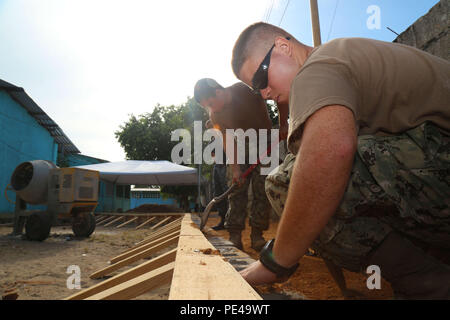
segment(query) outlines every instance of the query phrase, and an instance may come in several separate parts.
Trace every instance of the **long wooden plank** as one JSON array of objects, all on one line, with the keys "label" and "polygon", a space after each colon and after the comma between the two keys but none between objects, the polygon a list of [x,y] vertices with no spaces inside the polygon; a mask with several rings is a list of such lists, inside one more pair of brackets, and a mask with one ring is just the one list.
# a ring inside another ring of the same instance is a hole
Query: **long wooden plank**
[{"label": "long wooden plank", "polygon": [[149,228],[152,230],[155,230],[156,229],[162,225],[163,225],[171,219],[173,217],[167,217],[165,218],[153,226]]},{"label": "long wooden plank", "polygon": [[144,274],[169,263],[173,262],[175,259],[177,248],[161,255],[156,258],[141,264],[135,267],[121,273],[115,276],[105,280],[89,288],[83,290],[64,299],[65,300],[79,300],[84,299],[105,290],[132,279]]},{"label": "long wooden plank", "polygon": [[169,239],[179,235],[179,231],[174,231],[176,232],[171,233],[146,244],[135,249],[121,254],[115,257],[110,259],[110,263],[113,264],[118,262],[145,250],[165,241]]},{"label": "long wooden plank", "polygon": [[205,254],[205,249],[215,250],[211,243],[207,240],[199,229],[193,223],[190,215],[186,215],[182,223],[172,282],[169,297],[170,300],[195,300],[199,299],[204,300],[260,300],[261,298],[255,291],[240,275],[229,263],[224,261],[222,256],[215,254]]},{"label": "long wooden plank", "polygon": [[136,218],[133,218],[117,226],[116,227],[116,228],[120,228],[131,223],[132,222],[136,221],[138,218],[139,217],[134,217]]},{"label": "long wooden plank", "polygon": [[125,216],[129,216],[152,217],[154,216],[159,217],[164,216],[168,216],[168,215],[176,217],[177,216],[183,216],[187,213],[181,212],[166,212],[154,213],[150,212],[146,213],[138,212],[126,212],[118,213],[106,212],[104,213],[96,213],[97,215],[101,215],[116,216],[116,217],[124,215]]},{"label": "long wooden plank", "polygon": [[135,249],[143,246],[150,242],[151,242],[157,239],[166,235],[180,230],[181,226],[180,224],[176,225],[173,225],[171,228],[160,231],[159,231],[151,236],[151,237],[146,238],[146,240],[137,244],[126,250],[121,253],[121,254],[124,253],[131,251]]},{"label": "long wooden plank", "polygon": [[100,216],[96,218],[96,224],[99,223],[104,220],[108,218],[110,216],[102,215],[104,216]]},{"label": "long wooden plank", "polygon": [[139,225],[134,229],[137,230],[143,227],[156,219],[156,217],[152,217],[148,219],[143,223]]},{"label": "long wooden plank", "polygon": [[181,225],[182,218],[180,218],[178,219],[173,221],[160,228],[157,230],[151,230],[148,236],[136,244],[136,245],[140,245],[144,243],[148,242],[149,239],[153,240],[155,236],[156,235],[167,230],[172,229],[175,227],[180,227]]},{"label": "long wooden plank", "polygon": [[121,216],[111,221],[104,225],[106,227],[111,225],[125,218],[125,216]]},{"label": "long wooden plank", "polygon": [[103,224],[103,223],[107,223],[107,222],[111,221],[116,218],[116,216],[112,216],[110,217],[109,217],[101,221],[100,223],[96,224],[97,226]]},{"label": "long wooden plank", "polygon": [[171,245],[178,243],[179,236],[175,236],[153,247],[147,249],[134,255],[127,258],[109,266],[97,271],[90,275],[90,279],[95,279],[100,278],[107,275],[128,265],[139,260],[147,257]]},{"label": "long wooden plank", "polygon": [[172,262],[135,278],[86,298],[86,300],[126,300],[134,298],[148,291],[170,282],[172,278],[174,267],[174,262]]}]

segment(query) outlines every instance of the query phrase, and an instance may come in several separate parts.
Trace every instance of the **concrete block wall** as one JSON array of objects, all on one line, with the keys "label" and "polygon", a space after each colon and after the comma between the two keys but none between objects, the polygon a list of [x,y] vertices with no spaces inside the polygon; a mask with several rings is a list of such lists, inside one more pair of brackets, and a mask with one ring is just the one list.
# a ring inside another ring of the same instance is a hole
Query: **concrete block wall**
[{"label": "concrete block wall", "polygon": [[449,37],[450,21],[449,10],[450,4],[450,0],[441,0],[425,15],[418,19],[418,20],[402,33],[393,41],[415,47],[450,61],[450,41]]}]

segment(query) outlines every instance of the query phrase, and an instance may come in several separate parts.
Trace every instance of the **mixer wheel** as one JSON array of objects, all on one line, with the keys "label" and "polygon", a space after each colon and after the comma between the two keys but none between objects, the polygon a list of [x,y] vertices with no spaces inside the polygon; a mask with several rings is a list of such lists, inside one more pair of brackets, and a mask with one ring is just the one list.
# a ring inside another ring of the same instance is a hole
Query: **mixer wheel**
[{"label": "mixer wheel", "polygon": [[25,226],[26,236],[29,240],[36,241],[43,241],[49,236],[51,227],[51,219],[50,215],[46,212],[33,212],[26,220]]},{"label": "mixer wheel", "polygon": [[94,231],[96,226],[95,217],[93,213],[83,212],[82,213],[78,213],[73,219],[72,224],[72,229],[76,237],[89,237]]}]

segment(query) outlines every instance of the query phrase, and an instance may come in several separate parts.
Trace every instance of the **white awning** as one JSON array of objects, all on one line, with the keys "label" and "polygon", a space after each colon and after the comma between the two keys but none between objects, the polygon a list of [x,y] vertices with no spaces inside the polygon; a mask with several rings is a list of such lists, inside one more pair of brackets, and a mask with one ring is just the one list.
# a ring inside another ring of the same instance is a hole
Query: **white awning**
[{"label": "white awning", "polygon": [[102,163],[98,164],[75,166],[79,168],[99,171],[101,180],[104,180],[118,184],[129,185],[136,184],[159,185],[198,185],[198,180],[197,169],[176,164],[169,161],[151,161],[130,160],[126,161]]}]

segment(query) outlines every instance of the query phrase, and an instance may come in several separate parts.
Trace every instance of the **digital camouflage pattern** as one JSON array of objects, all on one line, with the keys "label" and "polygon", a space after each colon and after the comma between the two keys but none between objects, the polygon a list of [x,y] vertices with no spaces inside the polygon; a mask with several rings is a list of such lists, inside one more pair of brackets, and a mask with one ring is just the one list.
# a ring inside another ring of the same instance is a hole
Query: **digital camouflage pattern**
[{"label": "digital camouflage pattern", "polygon": [[[270,217],[271,207],[265,192],[265,175],[261,175],[261,166],[257,165],[254,169],[244,181],[241,186],[235,187],[229,196],[229,208],[226,215],[225,227],[231,232],[245,229],[245,220],[247,215],[248,193],[249,186],[251,185],[253,198],[249,216],[249,225],[253,228],[261,230],[267,230],[270,222],[269,219]],[[227,181],[230,187],[232,183],[232,173],[231,166],[227,166]],[[240,166],[242,174],[251,166],[242,164]]]},{"label": "digital camouflage pattern", "polygon": [[[365,259],[370,252],[380,244],[393,229],[408,237],[445,250],[450,248],[450,138],[442,134],[437,127],[429,123],[425,123],[420,126],[399,135],[382,137],[378,136],[359,136],[357,151],[350,179],[343,199],[336,213],[310,247],[322,257],[331,261],[336,265],[357,272],[363,271]],[[288,154],[282,164],[268,175],[266,182],[266,191],[270,202],[276,213],[281,217],[296,156]]]}]

